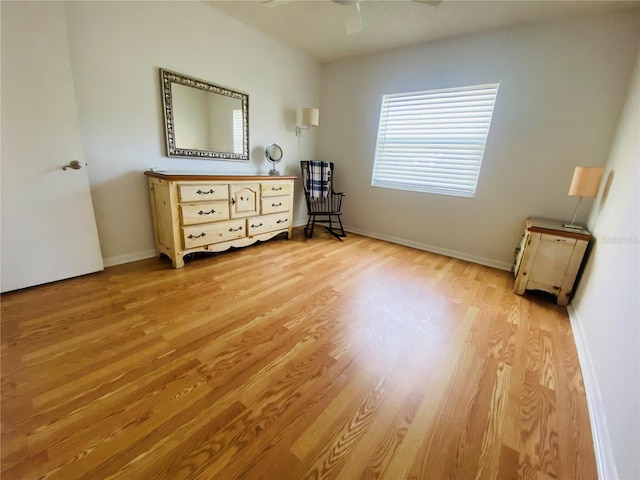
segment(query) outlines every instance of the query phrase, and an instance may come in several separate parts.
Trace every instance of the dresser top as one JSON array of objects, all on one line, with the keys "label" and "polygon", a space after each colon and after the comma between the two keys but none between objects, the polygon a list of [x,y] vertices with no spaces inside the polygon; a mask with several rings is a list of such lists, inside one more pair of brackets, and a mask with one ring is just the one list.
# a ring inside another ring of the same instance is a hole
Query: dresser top
[{"label": "dresser top", "polygon": [[564,222],[557,220],[542,218],[537,218],[533,217],[527,219],[527,230],[534,232],[546,233],[558,236],[573,238],[584,240],[590,240],[591,234],[586,229],[582,230],[571,229],[563,226]]},{"label": "dresser top", "polygon": [[146,171],[144,173],[146,176],[170,181],[200,181],[204,180],[217,181],[270,181],[295,180],[297,176],[278,176],[256,175],[218,175],[207,173],[183,172],[174,172],[166,171],[162,172]]}]

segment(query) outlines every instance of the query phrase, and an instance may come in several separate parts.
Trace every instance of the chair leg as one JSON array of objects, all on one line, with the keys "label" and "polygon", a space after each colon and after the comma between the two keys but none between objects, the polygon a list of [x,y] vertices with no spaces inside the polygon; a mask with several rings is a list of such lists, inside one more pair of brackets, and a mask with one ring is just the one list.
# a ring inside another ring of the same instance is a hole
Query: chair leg
[{"label": "chair leg", "polygon": [[324,228],[333,236],[341,241],[342,241],[342,237],[347,236],[345,235],[344,234],[344,230],[342,229],[342,225],[340,220],[340,216],[337,216],[343,233],[342,235],[338,233],[339,232],[333,230],[333,215],[330,214],[329,217],[329,222],[328,220],[329,226]]},{"label": "chair leg", "polygon": [[309,233],[309,228],[311,221],[312,217],[313,216],[309,215],[307,224],[304,229],[305,235],[308,238],[312,237],[311,236]]},{"label": "chair leg", "polygon": [[[342,241],[342,237],[347,237],[343,225],[341,221],[340,215],[336,215],[328,214],[328,220],[323,220],[319,223],[329,223],[325,227],[326,231],[336,238]],[[314,234],[314,230],[316,221],[316,215],[311,214],[313,215],[309,215],[308,221],[304,229],[305,235],[308,238],[312,238]],[[334,226],[334,216],[337,217],[338,224]]]},{"label": "chair leg", "polygon": [[315,225],[316,217],[315,215],[312,215],[311,231],[310,232],[309,238],[312,238],[314,233],[314,229]]},{"label": "chair leg", "polygon": [[344,230],[343,225],[341,221],[341,216],[339,215],[337,215],[340,226],[341,234],[340,236],[342,237],[346,237],[346,234]]}]

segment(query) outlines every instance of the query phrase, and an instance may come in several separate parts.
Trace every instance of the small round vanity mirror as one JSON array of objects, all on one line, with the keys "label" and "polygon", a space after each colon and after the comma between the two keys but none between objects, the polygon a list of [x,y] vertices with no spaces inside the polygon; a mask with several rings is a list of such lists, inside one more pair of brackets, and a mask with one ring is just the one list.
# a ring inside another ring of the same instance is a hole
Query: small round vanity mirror
[{"label": "small round vanity mirror", "polygon": [[265,155],[268,161],[272,164],[272,168],[269,172],[269,176],[278,176],[280,175],[279,171],[275,168],[276,164],[280,162],[283,156],[283,152],[280,146],[274,143],[272,143],[266,147],[265,151]]}]

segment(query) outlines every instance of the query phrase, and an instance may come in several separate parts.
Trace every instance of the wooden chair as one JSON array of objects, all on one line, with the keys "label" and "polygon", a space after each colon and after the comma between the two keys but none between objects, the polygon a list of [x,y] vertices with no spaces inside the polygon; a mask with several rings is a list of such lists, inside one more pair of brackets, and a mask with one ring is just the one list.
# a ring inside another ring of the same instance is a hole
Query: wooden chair
[{"label": "wooden chair", "polygon": [[[341,220],[341,206],[344,193],[335,192],[333,188],[334,162],[301,161],[303,187],[306,201],[309,218],[305,230],[305,236],[309,238],[313,237],[314,228],[316,223],[325,224],[325,229],[332,235],[340,240],[346,236]],[[337,223],[334,228],[334,221]]]}]

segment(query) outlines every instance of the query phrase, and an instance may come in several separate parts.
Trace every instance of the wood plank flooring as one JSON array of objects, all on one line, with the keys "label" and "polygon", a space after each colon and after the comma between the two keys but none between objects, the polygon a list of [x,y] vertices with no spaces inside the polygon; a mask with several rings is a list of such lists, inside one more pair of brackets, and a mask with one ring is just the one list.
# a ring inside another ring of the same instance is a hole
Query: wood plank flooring
[{"label": "wood plank flooring", "polygon": [[320,231],[308,241],[297,228],[291,241],[282,239],[189,261],[184,269],[174,271],[166,258],[151,259],[106,269],[101,273],[1,295],[2,442],[1,471],[3,479],[376,479],[597,479],[588,413],[580,368],[566,310],[544,297],[513,295],[510,273],[352,234],[342,243]]}]

